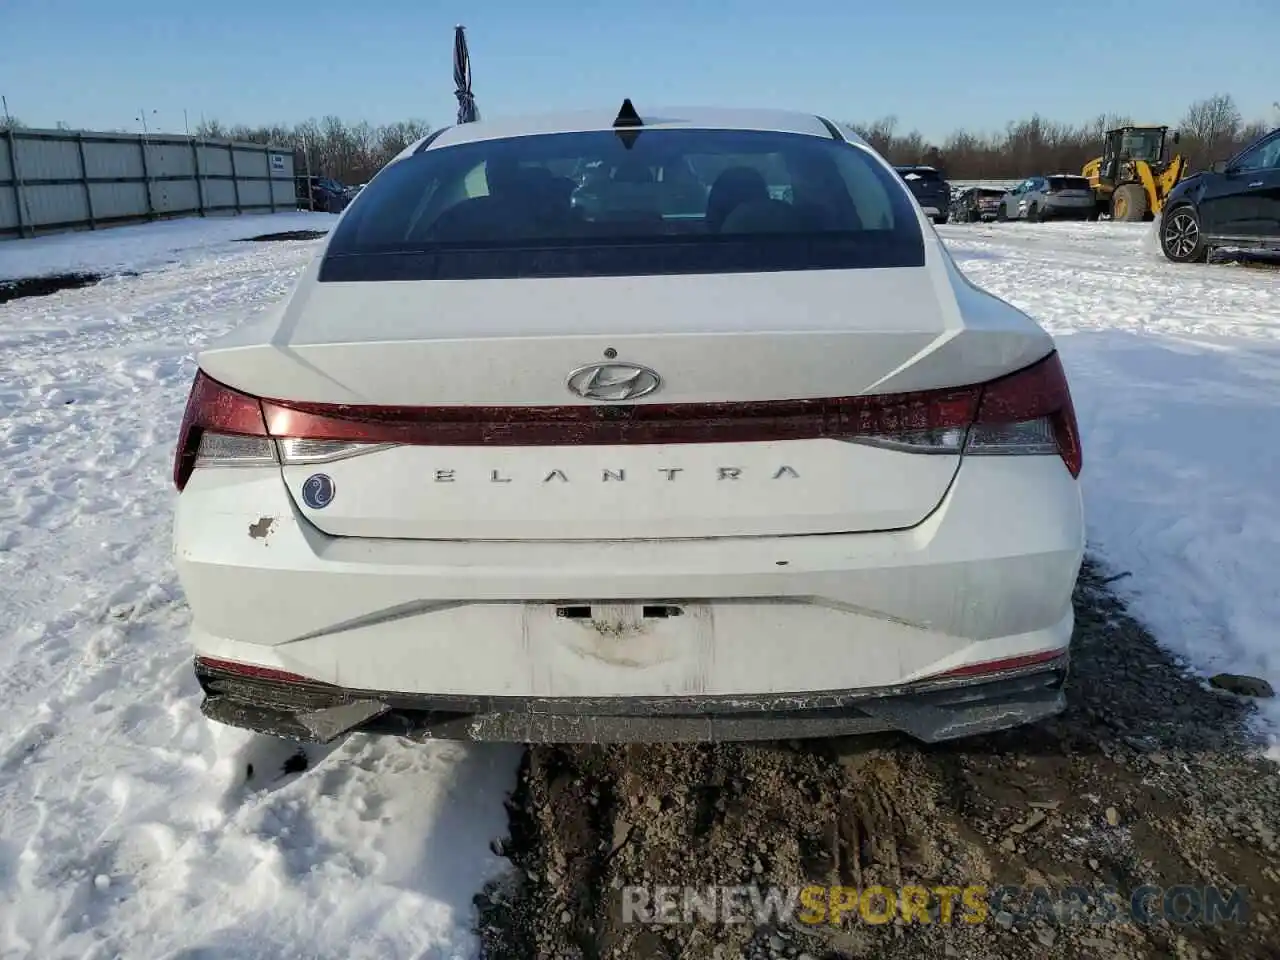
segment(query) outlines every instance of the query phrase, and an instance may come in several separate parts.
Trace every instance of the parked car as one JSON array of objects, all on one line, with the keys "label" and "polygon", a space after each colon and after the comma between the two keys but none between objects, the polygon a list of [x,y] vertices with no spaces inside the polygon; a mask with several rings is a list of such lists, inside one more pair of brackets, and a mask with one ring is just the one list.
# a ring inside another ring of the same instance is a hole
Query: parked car
[{"label": "parked car", "polygon": [[1005,195],[997,209],[996,220],[1026,219],[1031,222],[1053,219],[1097,219],[1097,205],[1095,195],[1087,179],[1079,175],[1055,174],[1031,177],[1016,186]]},{"label": "parked car", "polygon": [[1162,212],[1160,231],[1161,246],[1166,258],[1180,263],[1205,261],[1212,249],[1225,247],[1280,252],[1280,132],[1279,128],[1270,132],[1229,160],[1216,162],[1211,170],[1194,174],[1180,181],[1170,193]]},{"label": "parked car", "polygon": [[960,191],[953,201],[950,212],[951,219],[960,222],[970,222],[994,220],[1006,191],[997,188],[981,187],[970,187]]},{"label": "parked car", "polygon": [[907,165],[894,168],[905,182],[927,216],[933,219],[935,223],[942,224],[948,221],[951,193],[950,186],[936,167],[924,165]]},{"label": "parked car", "polygon": [[[201,351],[175,450],[174,560],[193,617],[190,634],[205,713],[214,720],[289,738],[328,741],[354,730],[414,737],[546,741],[769,739],[894,729],[928,742],[1036,721],[1062,709],[1075,583],[1084,548],[1080,439],[1067,381],[1052,338],[1026,314],[966,281],[895,170],[848,127],[809,114],[745,110],[655,111],[650,126],[627,105],[621,112],[481,121],[444,128],[405,151],[362,190],[286,300]],[[575,206],[554,171],[619,168],[655,167],[645,192],[612,176],[593,182],[599,212]],[[690,162],[713,179],[700,217],[665,198],[659,185]],[[610,180],[633,205],[611,202]]]},{"label": "parked car", "polygon": [[297,202],[300,209],[313,209],[320,212],[339,213],[349,204],[351,198],[345,186],[332,178],[316,176],[309,177],[299,176],[295,180]]}]

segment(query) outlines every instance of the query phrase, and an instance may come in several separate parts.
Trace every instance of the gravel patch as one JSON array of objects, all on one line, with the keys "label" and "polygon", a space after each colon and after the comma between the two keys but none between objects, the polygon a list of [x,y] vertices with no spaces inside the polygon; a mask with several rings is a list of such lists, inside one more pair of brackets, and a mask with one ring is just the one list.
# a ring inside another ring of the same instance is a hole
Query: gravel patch
[{"label": "gravel patch", "polygon": [[[510,805],[510,834],[503,848],[514,869],[477,898],[482,953],[491,960],[621,958],[909,958],[1174,957],[1181,959],[1280,957],[1280,776],[1249,735],[1250,702],[1189,675],[1124,611],[1097,565],[1086,562],[1076,593],[1077,624],[1066,713],[1041,725],[946,745],[925,746],[896,735],[780,744],[540,747],[527,751]],[[825,910],[834,884],[853,894],[872,886],[981,887],[982,921],[958,894],[930,895],[909,923],[874,898],[867,906],[889,922],[874,924],[855,906],[838,922],[802,923],[799,916],[748,914],[740,923],[694,911],[689,923],[636,923],[657,887],[795,889],[817,883]],[[1210,923],[1196,914],[1209,886],[1226,898],[1239,886],[1248,910],[1235,920]],[[1189,924],[1172,921],[1161,909],[1161,895],[1177,885],[1193,888],[1171,905]],[[1133,893],[1153,907],[1150,918],[1129,912]],[[941,912],[944,898],[954,907],[948,923]]]}]

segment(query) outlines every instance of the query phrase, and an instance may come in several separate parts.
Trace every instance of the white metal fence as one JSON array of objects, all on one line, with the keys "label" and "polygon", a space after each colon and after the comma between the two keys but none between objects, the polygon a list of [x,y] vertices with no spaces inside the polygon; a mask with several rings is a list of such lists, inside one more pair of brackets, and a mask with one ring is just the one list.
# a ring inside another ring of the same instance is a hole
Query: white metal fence
[{"label": "white metal fence", "polygon": [[269,212],[296,208],[294,156],[291,148],[221,140],[207,140],[171,135],[137,135],[80,131],[18,129],[0,133],[0,237],[20,237],[163,218]]}]

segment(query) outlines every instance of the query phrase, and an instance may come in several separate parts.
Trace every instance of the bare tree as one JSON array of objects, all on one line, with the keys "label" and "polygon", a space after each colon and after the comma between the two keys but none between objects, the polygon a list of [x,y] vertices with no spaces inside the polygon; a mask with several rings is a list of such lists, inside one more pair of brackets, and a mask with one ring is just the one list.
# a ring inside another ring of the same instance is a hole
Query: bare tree
[{"label": "bare tree", "polygon": [[[943,168],[950,179],[1012,179],[1045,173],[1079,173],[1088,161],[1100,155],[1105,132],[1132,123],[1129,117],[1118,114],[1101,114],[1080,125],[1060,123],[1038,115],[1007,124],[1003,130],[989,133],[959,129],[939,143],[928,142],[918,130],[901,132],[898,119],[890,114],[870,122],[850,124],[872,147],[895,164],[929,163]],[[289,125],[231,126],[215,120],[201,123],[196,135],[216,139],[236,139],[291,147],[308,161],[312,172],[348,183],[365,182],[398,153],[430,132],[431,126],[423,120],[411,119],[377,126],[330,116]],[[1216,94],[1191,105],[1182,120],[1179,148],[1196,170],[1235,152],[1270,128],[1261,121],[1245,125],[1231,95]]]},{"label": "bare tree", "polygon": [[216,120],[201,122],[195,134],[204,138],[241,140],[246,142],[267,143],[291,147],[306,159],[297,166],[300,171],[309,166],[314,175],[330,176],[345,183],[364,183],[398,153],[430,131],[431,125],[422,120],[411,119],[375,127],[366,121],[348,122],[339,117],[330,115],[318,120],[314,118],[291,126],[279,124],[258,127],[228,126]]},{"label": "bare tree", "polygon": [[1208,165],[1225,153],[1230,153],[1241,139],[1243,118],[1230,94],[1216,94],[1208,98],[1195,102],[1189,107],[1181,122],[1182,143],[1181,148],[1195,167],[1200,168]]}]

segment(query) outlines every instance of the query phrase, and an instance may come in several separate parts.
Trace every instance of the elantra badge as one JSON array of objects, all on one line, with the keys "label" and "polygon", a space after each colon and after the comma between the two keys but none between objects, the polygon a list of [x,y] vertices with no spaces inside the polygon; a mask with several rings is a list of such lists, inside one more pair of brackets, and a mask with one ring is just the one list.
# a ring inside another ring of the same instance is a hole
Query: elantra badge
[{"label": "elantra badge", "polygon": [[312,509],[319,510],[324,508],[332,502],[336,488],[332,478],[324,474],[314,474],[305,481],[302,487],[301,496],[304,504]]}]

